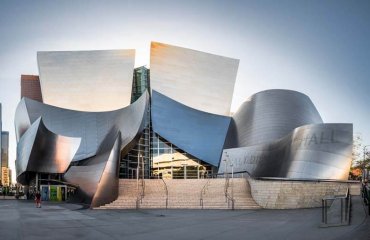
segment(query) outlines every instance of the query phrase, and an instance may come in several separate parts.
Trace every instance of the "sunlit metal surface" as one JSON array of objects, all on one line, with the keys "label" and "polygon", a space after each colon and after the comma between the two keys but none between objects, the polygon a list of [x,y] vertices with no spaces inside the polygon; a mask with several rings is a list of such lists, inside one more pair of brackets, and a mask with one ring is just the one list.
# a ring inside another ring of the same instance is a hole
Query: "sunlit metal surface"
[{"label": "sunlit metal surface", "polygon": [[37,54],[39,70],[42,94],[44,103],[59,107],[73,110],[97,112],[98,111],[107,111],[119,109],[130,104],[131,93],[135,54],[135,50],[101,50],[99,51],[70,51],[38,52],[38,56]]},{"label": "sunlit metal surface", "polygon": [[81,164],[77,166],[71,166],[67,173],[64,176],[66,181],[79,186],[77,196],[81,202],[90,203],[90,207],[97,207],[115,200],[118,196],[118,172],[121,141],[120,133],[115,137],[111,136],[105,140],[97,155],[85,161],[81,162]]},{"label": "sunlit metal surface", "polygon": [[226,169],[225,164],[228,164],[228,171],[230,171],[232,164],[234,172],[243,171],[248,171],[253,177],[270,177],[320,179],[334,179],[347,180],[352,157],[352,148],[353,130],[352,124],[316,124],[299,127],[285,137],[271,143],[239,148],[225,149],[220,164],[219,172],[223,173]]},{"label": "sunlit metal surface", "polygon": [[[108,112],[81,112],[59,108],[25,98],[20,102],[15,117],[26,117],[27,121],[15,120],[16,133],[19,137],[17,149],[17,181],[23,182],[22,174],[27,172],[64,173],[69,168],[64,177],[69,182],[80,187],[76,196],[80,201],[90,204],[94,207],[113,201],[118,195],[118,166],[120,153],[127,154],[136,144],[144,128],[148,124],[145,120],[149,111],[149,95],[147,91],[137,101],[125,108]],[[71,160],[75,161],[70,167]],[[30,125],[27,125],[29,119]]]},{"label": "sunlit metal surface", "polygon": [[[139,128],[142,123],[142,118],[147,111],[149,102],[149,95],[146,93],[134,103],[128,107],[114,111],[104,112],[83,112],[64,109],[45,104],[26,98],[22,99],[17,108],[15,116],[15,125],[18,141],[30,125],[41,116],[46,127],[53,132],[65,136],[81,138],[81,144],[72,161],[76,161],[88,158],[95,155],[99,147],[110,130],[114,126],[123,133],[122,138],[127,137],[133,138],[134,130]],[[123,138],[121,144],[127,144]],[[133,131],[127,131],[127,129],[133,129]]]},{"label": "sunlit metal surface", "polygon": [[311,101],[305,94],[288,90],[267,90],[256,94],[246,101],[232,117],[222,158],[219,168],[220,173],[226,172],[226,163],[230,171],[232,164],[234,172],[243,171],[249,171],[252,176],[259,177],[310,178],[319,179],[347,179],[351,162],[352,155],[353,128],[352,124],[323,124],[320,115]]},{"label": "sunlit metal surface", "polygon": [[199,159],[214,166],[218,166],[224,144],[227,131],[230,121],[230,117],[216,115],[190,108],[165,96],[164,95],[153,90],[152,93],[152,104],[151,109],[153,130],[161,136],[181,149]]},{"label": "sunlit metal surface", "polygon": [[161,93],[170,98],[187,106],[202,111],[222,115],[229,115],[238,66],[239,60],[188,49],[165,44],[156,42],[152,42],[151,47],[150,65],[151,85],[152,89]]},{"label": "sunlit metal surface", "polygon": [[17,153],[16,170],[18,182],[25,184],[25,180],[24,172],[30,172],[55,173],[64,173],[69,166],[80,144],[80,138],[73,138],[59,135],[52,132],[45,127],[41,118],[38,118],[24,135],[23,137],[17,146]]},{"label": "sunlit metal surface", "polygon": [[255,94],[240,106],[238,110],[232,117],[225,148],[230,148],[243,147],[271,142],[285,136],[298,127],[309,124],[322,123],[322,120],[316,108],[309,97],[299,92],[288,90],[273,89],[260,92]]}]

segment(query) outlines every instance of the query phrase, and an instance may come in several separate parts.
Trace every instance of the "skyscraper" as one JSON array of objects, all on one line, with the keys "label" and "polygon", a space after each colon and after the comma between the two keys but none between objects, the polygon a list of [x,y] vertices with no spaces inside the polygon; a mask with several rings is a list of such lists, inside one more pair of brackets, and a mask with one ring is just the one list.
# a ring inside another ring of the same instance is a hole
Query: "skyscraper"
[{"label": "skyscraper", "polygon": [[[0,180],[1,184],[4,184],[3,178],[3,169],[4,167],[4,171],[8,171],[9,167],[9,162],[8,160],[9,156],[8,152],[9,146],[9,132],[5,131],[2,131],[2,115],[1,102],[0,104]],[[8,178],[6,182],[10,182]]]}]

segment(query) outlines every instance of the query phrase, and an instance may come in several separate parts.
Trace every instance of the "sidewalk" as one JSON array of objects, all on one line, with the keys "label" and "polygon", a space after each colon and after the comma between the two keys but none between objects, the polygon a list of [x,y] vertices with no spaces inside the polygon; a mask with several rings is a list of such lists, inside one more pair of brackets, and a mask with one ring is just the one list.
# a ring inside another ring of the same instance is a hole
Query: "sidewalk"
[{"label": "sidewalk", "polygon": [[9,200],[0,201],[0,239],[25,239],[30,240],[37,239],[108,239],[141,239],[162,240],[167,239],[188,240],[202,239],[206,240],[231,239],[257,239],[261,240],[298,239],[367,239],[370,234],[369,219],[365,214],[360,197],[353,197],[353,203],[352,222],[350,226],[326,228],[320,228],[321,214],[321,209],[277,210],[240,210],[234,211],[226,210],[99,210],[83,209],[80,205],[60,203],[44,203],[41,209],[35,207],[32,201],[21,200],[17,201]]}]

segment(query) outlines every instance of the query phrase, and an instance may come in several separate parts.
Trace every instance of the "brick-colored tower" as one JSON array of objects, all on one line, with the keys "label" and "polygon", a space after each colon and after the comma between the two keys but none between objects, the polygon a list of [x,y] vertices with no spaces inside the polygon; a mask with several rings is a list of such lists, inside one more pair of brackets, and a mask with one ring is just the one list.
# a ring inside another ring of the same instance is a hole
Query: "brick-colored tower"
[{"label": "brick-colored tower", "polygon": [[21,98],[25,97],[41,102],[43,102],[40,84],[39,76],[35,75],[21,75]]}]

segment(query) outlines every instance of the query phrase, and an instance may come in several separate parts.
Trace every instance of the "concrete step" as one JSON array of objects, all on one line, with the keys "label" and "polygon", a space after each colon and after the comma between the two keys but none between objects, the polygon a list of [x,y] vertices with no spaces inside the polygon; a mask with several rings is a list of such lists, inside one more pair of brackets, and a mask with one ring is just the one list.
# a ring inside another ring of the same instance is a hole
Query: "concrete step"
[{"label": "concrete step", "polygon": [[[225,179],[165,179],[165,183],[160,179],[145,179],[145,194],[140,204],[139,208],[165,208],[166,200],[166,185],[168,192],[168,208],[175,209],[201,209],[200,200],[201,195],[203,199],[203,209],[228,209],[232,206],[225,201]],[[109,204],[102,206],[101,209],[135,209],[138,192],[138,187],[136,179],[120,179],[119,184],[119,196],[116,200]],[[237,209],[255,209],[259,208],[251,196],[249,184],[245,179],[234,179],[229,181],[228,193],[231,194],[231,188],[235,200],[234,207]]]}]

